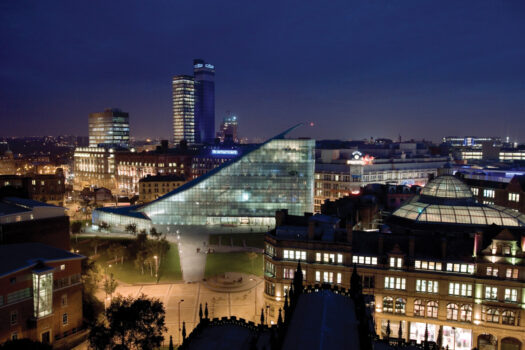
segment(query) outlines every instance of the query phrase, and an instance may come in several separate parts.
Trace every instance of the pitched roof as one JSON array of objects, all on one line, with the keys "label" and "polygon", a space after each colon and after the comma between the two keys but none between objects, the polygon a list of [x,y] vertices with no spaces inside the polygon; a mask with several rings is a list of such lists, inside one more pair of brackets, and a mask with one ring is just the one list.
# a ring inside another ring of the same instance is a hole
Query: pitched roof
[{"label": "pitched roof", "polygon": [[24,243],[20,244],[14,244],[0,245],[0,276],[4,276],[22,269],[29,268],[36,266],[41,262],[45,263],[55,261],[77,259],[83,259],[84,256],[61,249],[38,243]]}]

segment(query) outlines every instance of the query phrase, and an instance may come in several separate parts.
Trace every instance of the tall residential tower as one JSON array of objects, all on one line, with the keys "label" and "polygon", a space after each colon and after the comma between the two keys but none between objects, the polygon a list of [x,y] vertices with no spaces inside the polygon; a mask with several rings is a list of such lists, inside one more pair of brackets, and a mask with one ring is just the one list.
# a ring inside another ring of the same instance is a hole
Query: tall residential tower
[{"label": "tall residential tower", "polygon": [[91,113],[89,116],[89,147],[95,147],[100,144],[106,144],[117,145],[125,147],[129,147],[129,114],[120,110],[121,109],[112,108],[114,109],[105,109],[104,112],[96,113]]}]

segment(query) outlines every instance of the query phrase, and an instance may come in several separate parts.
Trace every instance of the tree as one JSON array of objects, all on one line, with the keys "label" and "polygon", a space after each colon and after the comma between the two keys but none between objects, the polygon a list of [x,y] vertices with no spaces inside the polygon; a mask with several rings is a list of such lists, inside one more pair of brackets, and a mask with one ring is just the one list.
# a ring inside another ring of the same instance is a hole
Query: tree
[{"label": "tree", "polygon": [[80,221],[73,221],[71,224],[71,232],[77,234],[75,233],[80,233],[82,228],[82,222]]},{"label": "tree", "polygon": [[156,299],[150,299],[142,295],[135,299],[130,297],[126,298],[119,296],[113,300],[106,312],[106,322],[97,324],[91,331],[89,337],[90,344],[93,348],[102,350],[107,349],[152,349],[160,347],[164,339],[163,333],[168,329],[165,326],[165,311],[162,302]]},{"label": "tree", "polygon": [[116,243],[112,243],[109,247],[107,251],[109,256],[113,256],[115,263],[117,263],[119,259],[122,265],[124,257],[126,253],[126,246],[125,248],[122,244]]},{"label": "tree", "polygon": [[110,273],[109,278],[106,276],[103,287],[106,294],[106,295],[110,295],[111,300],[112,299],[112,295],[115,291],[117,286],[118,286],[118,282],[114,279],[113,273]]},{"label": "tree", "polygon": [[104,307],[102,303],[95,295],[98,288],[98,284],[102,276],[98,265],[90,258],[83,260],[82,265],[82,280],[84,288],[83,289],[83,312],[84,322],[88,325],[92,325],[97,322],[104,309]]},{"label": "tree", "polygon": [[125,231],[130,234],[135,235],[136,235],[137,231],[137,225],[133,223],[131,224],[130,224],[125,227]]},{"label": "tree", "polygon": [[106,222],[100,222],[98,226],[99,226],[98,228],[99,232],[103,231],[104,230],[108,231],[111,227],[111,225],[110,225]]},{"label": "tree", "polygon": [[97,255],[98,248],[101,243],[100,239],[96,236],[90,240],[90,245],[93,249],[94,251],[94,255]]}]

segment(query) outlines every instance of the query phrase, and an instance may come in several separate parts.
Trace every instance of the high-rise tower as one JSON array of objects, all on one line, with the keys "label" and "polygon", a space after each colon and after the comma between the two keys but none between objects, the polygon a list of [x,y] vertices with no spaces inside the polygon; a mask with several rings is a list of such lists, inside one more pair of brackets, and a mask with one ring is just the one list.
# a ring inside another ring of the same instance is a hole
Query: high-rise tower
[{"label": "high-rise tower", "polygon": [[194,59],[195,102],[194,106],[195,136],[195,142],[213,142],[215,135],[215,91],[214,86],[215,69],[214,65],[207,63],[201,59]]},{"label": "high-rise tower", "polygon": [[118,109],[115,108],[111,109],[105,109],[104,112],[96,113],[91,113],[89,116],[89,147],[95,147],[99,144],[105,144],[118,145],[128,147],[129,145],[129,114]]},{"label": "high-rise tower", "polygon": [[194,79],[192,76],[184,75],[178,75],[173,77],[172,82],[172,89],[173,95],[172,99],[173,107],[173,120],[174,142],[178,143],[183,140],[189,143],[195,143],[195,120],[194,115],[195,103],[194,92],[195,88],[194,83]]}]

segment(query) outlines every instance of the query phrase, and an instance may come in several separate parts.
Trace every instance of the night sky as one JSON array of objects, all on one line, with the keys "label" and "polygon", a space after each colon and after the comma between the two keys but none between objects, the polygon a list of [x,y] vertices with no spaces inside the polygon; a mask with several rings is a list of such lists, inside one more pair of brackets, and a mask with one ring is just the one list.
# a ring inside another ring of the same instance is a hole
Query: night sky
[{"label": "night sky", "polygon": [[241,136],[265,138],[297,122],[314,121],[315,127],[305,128],[295,134],[320,138],[361,139],[366,137],[423,138],[436,140],[445,135],[496,135],[525,141],[525,0],[465,1],[379,0],[306,2],[302,1],[129,1],[99,1],[1,1],[0,9],[0,136],[77,134],[87,135],[87,114],[109,107],[118,107],[130,113],[131,132],[134,137],[172,137],[171,76],[177,74],[191,74],[193,58],[202,58],[216,65],[216,127],[228,110],[239,116]]}]

